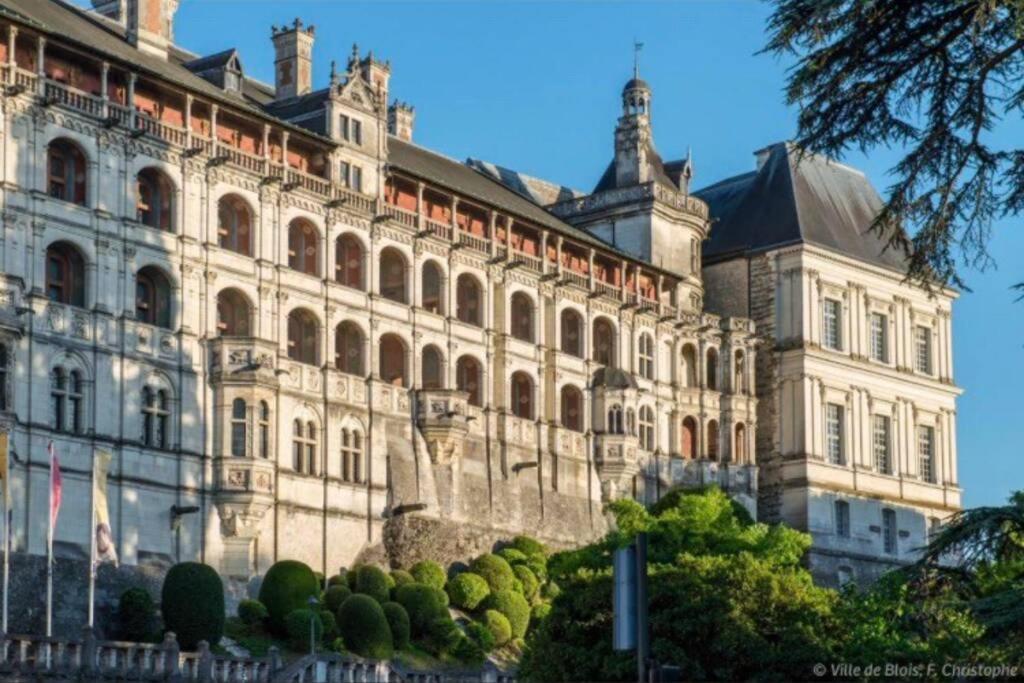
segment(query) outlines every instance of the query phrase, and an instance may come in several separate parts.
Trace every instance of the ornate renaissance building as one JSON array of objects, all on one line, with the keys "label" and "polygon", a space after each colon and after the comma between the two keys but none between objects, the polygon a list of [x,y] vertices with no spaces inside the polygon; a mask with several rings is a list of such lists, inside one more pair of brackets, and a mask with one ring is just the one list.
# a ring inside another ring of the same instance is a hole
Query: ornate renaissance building
[{"label": "ornate renaissance building", "polygon": [[91,12],[53,0],[0,0],[0,66],[3,82],[0,179],[0,421],[10,433],[14,548],[34,556],[45,552],[49,441],[54,443],[64,472],[64,506],[56,531],[57,554],[85,559],[89,545],[90,470],[96,448],[115,454],[109,482],[113,532],[123,564],[164,568],[177,561],[200,560],[241,581],[260,574],[276,559],[297,558],[328,574],[358,558],[403,563],[428,555],[460,560],[513,533],[530,532],[558,545],[576,544],[606,530],[603,503],[624,496],[651,503],[672,487],[718,484],[763,519],[787,521],[815,535],[816,569],[825,581],[864,577],[876,563],[908,559],[930,523],[958,507],[949,321],[951,292],[933,299],[903,282],[899,267],[864,229],[877,199],[857,172],[817,159],[797,166],[787,146],[770,147],[758,172],[691,194],[692,163],[663,161],[653,145],[650,87],[637,77],[624,87],[611,162],[591,193],[580,192],[479,161],[457,162],[412,143],[416,112],[389,93],[390,65],[357,49],[315,90],[311,54],[317,32],[300,21],[273,29],[275,85],[248,78],[237,50],[196,56],[172,40],[176,0],[94,0]]}]

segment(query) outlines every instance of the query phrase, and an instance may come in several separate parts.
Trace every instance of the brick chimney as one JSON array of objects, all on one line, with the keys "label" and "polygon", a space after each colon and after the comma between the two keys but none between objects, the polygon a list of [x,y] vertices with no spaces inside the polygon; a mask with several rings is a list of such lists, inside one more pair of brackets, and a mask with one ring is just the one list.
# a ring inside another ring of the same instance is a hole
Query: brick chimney
[{"label": "brick chimney", "polygon": [[296,18],[291,26],[272,27],[272,39],[275,50],[275,99],[280,100],[309,93],[312,89],[312,51],[315,38],[315,27],[311,25],[307,28],[300,19]]},{"label": "brick chimney", "polygon": [[388,132],[393,135],[405,141],[412,141],[415,116],[415,112],[414,107],[402,102],[395,101],[388,109]]},{"label": "brick chimney", "polygon": [[173,26],[174,16],[178,8],[179,0],[127,0],[126,16],[129,41],[139,49],[166,59],[169,46],[173,44]]}]

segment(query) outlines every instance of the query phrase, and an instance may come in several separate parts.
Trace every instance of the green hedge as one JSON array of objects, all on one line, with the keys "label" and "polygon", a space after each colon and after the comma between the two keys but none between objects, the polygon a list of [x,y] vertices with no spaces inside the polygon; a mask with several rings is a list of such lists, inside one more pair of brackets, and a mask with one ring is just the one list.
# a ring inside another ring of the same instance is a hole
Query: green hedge
[{"label": "green hedge", "polygon": [[423,584],[413,583],[396,588],[396,601],[406,609],[409,617],[412,637],[418,639],[425,637],[431,622],[441,616],[447,616],[447,610],[444,604],[440,599],[437,591]]},{"label": "green hedge", "polygon": [[511,565],[521,564],[526,562],[528,558],[523,552],[511,547],[507,547],[498,551],[496,554],[506,560]]},{"label": "green hedge", "polygon": [[323,625],[323,642],[328,643],[332,643],[338,638],[340,634],[335,615],[335,613],[327,609],[321,608],[319,611],[319,616]]},{"label": "green hedge", "polygon": [[489,609],[484,612],[484,626],[489,630],[493,637],[495,645],[500,646],[508,642],[512,636],[512,627],[507,617],[497,610]]},{"label": "green hedge", "polygon": [[449,650],[452,656],[462,663],[476,665],[482,664],[485,659],[485,653],[483,649],[477,642],[470,638],[465,636],[461,636],[454,647]]},{"label": "green hedge", "polygon": [[392,634],[393,643],[395,650],[405,650],[409,648],[411,638],[410,619],[407,611],[402,605],[396,602],[385,602],[382,607],[390,629]]},{"label": "green hedge", "polygon": [[324,594],[322,601],[325,607],[333,613],[336,613],[338,609],[343,603],[352,593],[346,585],[336,584],[328,587]]},{"label": "green hedge", "polygon": [[410,572],[400,569],[398,570],[394,570],[390,572],[390,576],[393,581],[395,589],[401,586],[417,582]]},{"label": "green hedge", "polygon": [[237,610],[237,615],[242,622],[251,628],[262,626],[268,618],[268,612],[265,606],[257,600],[249,599],[245,599],[239,602]]},{"label": "green hedge", "polygon": [[284,626],[289,645],[295,652],[310,652],[310,634],[313,629],[313,638],[317,644],[323,639],[324,631],[324,625],[318,610],[314,610],[307,608],[300,608],[290,612],[284,619]]},{"label": "green hedge", "polygon": [[540,585],[538,579],[530,569],[524,565],[517,565],[513,567],[514,574],[521,584],[523,596],[529,601],[532,601],[537,594]]},{"label": "green hedge", "polygon": [[147,590],[140,588],[130,588],[121,595],[117,610],[118,630],[123,640],[145,642],[152,640],[155,634],[156,606]]},{"label": "green hedge", "polygon": [[477,558],[471,563],[470,570],[484,578],[488,584],[492,592],[507,590],[511,590],[514,584],[515,576],[509,563],[499,556],[492,554],[484,554]]},{"label": "green hedge", "polygon": [[417,582],[430,586],[439,590],[444,590],[447,579],[447,576],[442,566],[436,562],[429,560],[423,560],[413,565],[410,570],[411,574]]},{"label": "green hedge", "polygon": [[272,565],[264,577],[259,594],[259,601],[266,606],[268,613],[268,625],[273,632],[281,636],[287,636],[285,620],[288,614],[298,609],[305,609],[309,607],[309,598],[314,597],[319,598],[320,592],[319,582],[311,568],[301,562],[290,560],[283,560]]},{"label": "green hedge", "polygon": [[423,642],[430,651],[440,656],[446,653],[452,653],[463,638],[462,632],[454,621],[448,614],[437,617],[430,622]]},{"label": "green hedge", "polygon": [[386,659],[392,657],[394,646],[392,635],[386,615],[380,604],[368,595],[356,594],[349,597],[342,605],[337,614],[338,626],[346,648],[351,652],[360,656],[377,659]]},{"label": "green hedge", "polygon": [[513,638],[523,638],[528,629],[531,613],[530,607],[525,598],[520,594],[511,590],[493,592],[485,602],[487,609],[497,610],[507,617],[511,627]]},{"label": "green hedge", "polygon": [[201,563],[186,562],[175,565],[168,571],[162,587],[161,608],[165,628],[175,633],[182,648],[190,650],[195,648],[199,641],[206,640],[212,647],[218,643],[223,633],[225,617],[224,590],[222,580],[213,568]]},{"label": "green hedge", "polygon": [[356,588],[354,592],[370,596],[379,603],[388,601],[390,594],[389,578],[385,572],[378,567],[370,565],[360,565],[356,571]]},{"label": "green hedge", "polygon": [[475,642],[484,653],[489,652],[494,649],[496,643],[494,634],[485,625],[478,622],[470,622],[465,629],[466,636]]},{"label": "green hedge", "polygon": [[490,589],[485,579],[479,575],[472,572],[462,572],[447,583],[447,593],[452,604],[459,608],[470,611],[475,610],[490,593]]},{"label": "green hedge", "polygon": [[543,543],[531,537],[523,535],[520,535],[513,538],[510,546],[521,552],[527,556],[547,556],[547,549]]}]

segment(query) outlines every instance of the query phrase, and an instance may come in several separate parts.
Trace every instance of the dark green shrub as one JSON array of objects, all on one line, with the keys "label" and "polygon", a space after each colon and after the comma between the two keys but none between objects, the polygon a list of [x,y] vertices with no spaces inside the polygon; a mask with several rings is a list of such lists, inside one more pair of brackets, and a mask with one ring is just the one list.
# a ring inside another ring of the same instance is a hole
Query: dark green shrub
[{"label": "dark green shrub", "polygon": [[140,588],[130,588],[121,595],[117,610],[118,630],[122,639],[131,641],[146,642],[150,641],[155,636],[156,606],[147,590]]},{"label": "dark green shrub", "polygon": [[502,558],[492,554],[484,554],[474,560],[471,565],[471,571],[483,577],[487,582],[492,592],[512,589],[514,584],[515,576],[508,562]]},{"label": "dark green shrub", "polygon": [[314,575],[317,579],[318,583],[322,591],[326,586],[326,582],[325,577],[323,573],[318,571],[314,571]]},{"label": "dark green shrub", "polygon": [[334,612],[321,608],[319,612],[319,616],[323,626],[323,642],[327,643],[331,643],[338,638],[340,634]]},{"label": "dark green shrub", "polygon": [[476,622],[470,622],[465,629],[466,636],[475,642],[484,653],[489,652],[494,649],[496,644],[494,634],[483,624]]},{"label": "dark green shrub", "polygon": [[241,621],[251,628],[262,626],[265,622],[268,616],[268,612],[265,606],[257,600],[245,599],[240,602],[237,609],[237,614]]},{"label": "dark green shrub", "polygon": [[483,577],[471,572],[464,572],[454,577],[447,585],[447,593],[452,604],[462,609],[472,611],[490,594],[490,589]]},{"label": "dark green shrub", "polygon": [[436,589],[432,588],[435,592],[439,601],[443,606],[448,607],[450,604],[450,599],[447,593],[442,589]]},{"label": "dark green shrub", "polygon": [[371,597],[380,603],[388,601],[390,594],[390,588],[388,584],[389,578],[385,572],[378,567],[370,565],[362,565],[356,569],[356,588],[355,593],[367,595]]},{"label": "dark green shrub", "polygon": [[511,565],[521,564],[526,562],[528,558],[523,552],[511,547],[507,547],[498,551],[496,554],[506,560]]},{"label": "dark green shrub", "polygon": [[394,583],[394,587],[397,588],[404,585],[416,582],[415,578],[408,571],[402,570],[394,570],[389,573]]},{"label": "dark green shrub", "polygon": [[521,592],[528,601],[532,601],[538,592],[539,586],[539,581],[532,571],[526,565],[517,565],[513,567],[513,572],[520,583],[522,588]]},{"label": "dark green shrub", "polygon": [[554,600],[561,592],[560,588],[554,581],[548,581],[541,589],[541,596],[546,600]]},{"label": "dark green shrub", "polygon": [[540,603],[533,606],[531,610],[531,625],[535,625],[536,623],[541,621],[549,615],[552,608],[550,603]]},{"label": "dark green shrub", "polygon": [[351,652],[360,656],[377,659],[388,659],[393,653],[393,637],[386,616],[380,604],[369,595],[357,594],[348,598],[342,605],[338,612],[338,626],[346,648]]},{"label": "dark green shrub", "polygon": [[343,603],[352,593],[346,585],[341,585],[338,584],[329,586],[323,597],[322,601],[325,607],[333,613],[336,613],[338,609]]},{"label": "dark green shrub", "polygon": [[429,623],[424,644],[428,649],[436,654],[451,653],[463,638],[462,632],[449,614],[437,617]]},{"label": "dark green shrub", "polygon": [[417,583],[403,585],[396,589],[396,601],[406,609],[409,617],[412,637],[418,640],[426,635],[429,624],[438,617],[447,615],[446,607],[439,598],[438,592],[428,586]]},{"label": "dark green shrub", "polygon": [[321,642],[324,634],[324,625],[319,612],[308,608],[301,608],[292,611],[285,617],[284,624],[289,645],[295,652],[309,652],[311,645],[311,630],[315,643]]},{"label": "dark green shrub", "polygon": [[168,571],[163,584],[161,599],[161,609],[165,628],[175,633],[182,648],[190,650],[195,648],[200,640],[205,640],[212,646],[218,643],[223,633],[225,618],[224,591],[222,580],[213,568],[201,563],[187,562],[175,565]]},{"label": "dark green shrub", "polygon": [[548,574],[547,567],[547,559],[539,556],[533,556],[528,558],[524,564],[527,567],[534,573],[539,582],[543,583],[547,578]]},{"label": "dark green shrub", "polygon": [[429,560],[425,560],[415,563],[409,571],[416,581],[440,590],[444,590],[447,579],[447,576],[442,566],[436,562]]},{"label": "dark green shrub", "polygon": [[501,646],[508,642],[512,636],[512,630],[511,625],[507,617],[502,613],[491,609],[485,611],[483,625],[489,630],[493,637],[496,646]]},{"label": "dark green shrub", "polygon": [[292,560],[283,560],[272,565],[264,577],[259,594],[259,600],[267,608],[268,614],[267,623],[271,631],[281,636],[287,635],[285,624],[285,616],[298,609],[305,609],[309,607],[309,599],[320,595],[319,583],[313,571],[304,563]]},{"label": "dark green shrub", "polygon": [[512,631],[513,638],[522,638],[528,630],[531,613],[530,607],[525,598],[520,594],[511,590],[493,592],[485,602],[486,607],[502,613],[509,621]]},{"label": "dark green shrub", "polygon": [[330,577],[327,582],[327,586],[328,590],[331,586],[338,585],[342,585],[347,587],[347,577],[343,574],[337,574]]},{"label": "dark green shrub", "polygon": [[393,645],[396,650],[405,650],[409,647],[411,635],[409,615],[404,607],[400,604],[396,602],[385,602],[382,607],[390,629],[392,634]]},{"label": "dark green shrub", "polygon": [[453,657],[463,664],[473,664],[477,665],[483,663],[485,656],[485,652],[479,644],[470,638],[461,635],[456,645],[450,651]]},{"label": "dark green shrub", "polygon": [[511,547],[521,552],[528,557],[533,556],[547,556],[547,549],[541,542],[531,537],[523,535],[514,537],[511,543]]},{"label": "dark green shrub", "polygon": [[357,571],[358,567],[350,569],[345,572],[346,582],[349,588],[354,592],[356,592],[357,580]]}]

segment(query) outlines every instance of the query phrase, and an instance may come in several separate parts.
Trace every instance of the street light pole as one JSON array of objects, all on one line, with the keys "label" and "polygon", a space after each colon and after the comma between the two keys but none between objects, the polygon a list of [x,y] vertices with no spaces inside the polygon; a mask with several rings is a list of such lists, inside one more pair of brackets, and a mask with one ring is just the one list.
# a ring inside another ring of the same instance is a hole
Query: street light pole
[{"label": "street light pole", "polygon": [[310,620],[310,652],[315,657],[316,651],[315,626],[316,614],[315,610],[319,603],[318,599],[314,596],[310,596],[308,603],[311,615]]}]

